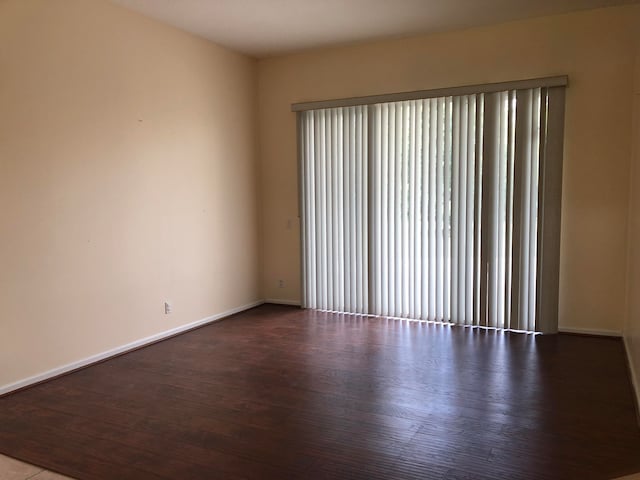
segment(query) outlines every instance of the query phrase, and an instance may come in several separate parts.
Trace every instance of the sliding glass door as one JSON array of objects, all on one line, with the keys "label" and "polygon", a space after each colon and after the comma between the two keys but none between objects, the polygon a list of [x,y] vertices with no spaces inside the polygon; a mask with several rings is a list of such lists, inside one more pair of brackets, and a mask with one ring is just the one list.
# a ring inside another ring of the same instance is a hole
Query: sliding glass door
[{"label": "sliding glass door", "polygon": [[299,112],[299,133],[301,168],[304,306],[324,310],[450,322],[458,324],[548,332],[557,330],[557,273],[559,238],[559,190],[561,183],[563,89],[541,87],[311,110]]}]

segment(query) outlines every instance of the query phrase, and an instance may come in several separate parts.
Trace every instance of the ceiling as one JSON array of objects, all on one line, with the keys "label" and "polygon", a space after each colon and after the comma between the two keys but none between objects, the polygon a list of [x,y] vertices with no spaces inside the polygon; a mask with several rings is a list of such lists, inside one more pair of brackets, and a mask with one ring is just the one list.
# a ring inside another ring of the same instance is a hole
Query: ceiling
[{"label": "ceiling", "polygon": [[153,18],[203,37],[231,49],[256,57],[271,56],[314,48],[477,26],[519,19],[593,8],[636,3],[640,0],[111,0],[119,4]]}]

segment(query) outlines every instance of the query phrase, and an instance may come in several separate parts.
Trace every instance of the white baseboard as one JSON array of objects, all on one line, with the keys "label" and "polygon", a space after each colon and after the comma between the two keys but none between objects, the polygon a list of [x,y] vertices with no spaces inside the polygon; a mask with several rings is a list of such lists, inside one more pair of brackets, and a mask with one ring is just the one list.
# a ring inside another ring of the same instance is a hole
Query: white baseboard
[{"label": "white baseboard", "polygon": [[589,329],[566,327],[560,327],[558,331],[561,333],[569,333],[589,335],[605,336],[618,337],[622,337],[622,332],[617,330],[595,329]]},{"label": "white baseboard", "polygon": [[183,325],[148,337],[143,338],[127,344],[62,366],[7,385],[0,386],[0,395],[32,385],[89,365],[127,352],[187,331],[224,318],[229,316],[255,307],[266,303],[262,300],[260,300],[219,313],[188,324]]},{"label": "white baseboard", "polygon": [[631,380],[633,391],[634,389],[638,418],[638,422],[640,425],[640,378],[638,375],[640,372],[635,371],[635,365],[631,354],[631,350],[629,346],[628,341],[626,336],[624,336],[623,339],[627,361],[628,363],[631,376]]},{"label": "white baseboard", "polygon": [[265,303],[284,305],[297,306],[301,306],[301,302],[296,300],[275,299],[265,299],[264,302]]}]

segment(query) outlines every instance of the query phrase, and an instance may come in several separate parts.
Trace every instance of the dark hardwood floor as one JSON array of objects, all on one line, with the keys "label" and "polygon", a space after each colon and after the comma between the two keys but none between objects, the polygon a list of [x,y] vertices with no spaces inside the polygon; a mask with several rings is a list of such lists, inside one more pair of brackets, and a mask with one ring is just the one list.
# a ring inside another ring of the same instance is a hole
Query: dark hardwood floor
[{"label": "dark hardwood floor", "polygon": [[0,399],[0,452],[79,479],[477,479],[606,479],[640,471],[640,436],[621,340],[567,335],[537,336],[455,328],[429,324],[311,312],[288,307],[266,305],[225,320]]}]

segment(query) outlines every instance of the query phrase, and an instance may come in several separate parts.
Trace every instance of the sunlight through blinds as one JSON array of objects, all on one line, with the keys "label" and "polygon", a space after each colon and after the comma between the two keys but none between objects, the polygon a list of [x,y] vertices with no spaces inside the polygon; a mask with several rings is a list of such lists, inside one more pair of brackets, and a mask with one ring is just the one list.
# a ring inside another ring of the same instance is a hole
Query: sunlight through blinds
[{"label": "sunlight through blinds", "polygon": [[[304,307],[394,317],[450,322],[465,325],[547,332],[557,330],[557,289],[564,88],[536,88],[431,98],[300,112],[301,179],[302,195]],[[552,291],[547,295],[541,295],[541,273]]]}]

